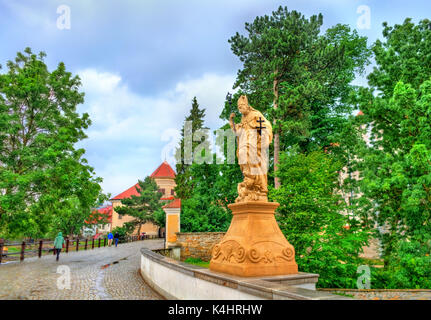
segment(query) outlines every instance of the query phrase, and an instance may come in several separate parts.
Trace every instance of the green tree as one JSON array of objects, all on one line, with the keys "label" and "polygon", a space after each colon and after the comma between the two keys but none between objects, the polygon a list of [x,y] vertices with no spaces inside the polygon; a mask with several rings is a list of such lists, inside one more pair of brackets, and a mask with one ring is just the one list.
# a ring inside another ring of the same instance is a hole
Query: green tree
[{"label": "green tree", "polygon": [[134,229],[138,228],[138,234],[140,234],[142,225],[148,222],[159,223],[157,217],[163,214],[162,204],[160,200],[163,194],[158,191],[158,187],[154,179],[148,176],[143,181],[139,180],[136,189],[139,194],[138,196],[133,195],[129,198],[121,199],[122,206],[116,208],[117,213],[121,215],[127,215],[135,218],[127,224],[132,225]]},{"label": "green tree", "polygon": [[[348,102],[349,94],[354,87],[350,84],[356,73],[362,73],[369,56],[365,37],[361,37],[346,25],[337,25],[320,34],[323,18],[322,14],[312,16],[308,19],[298,12],[281,7],[270,16],[257,17],[252,23],[245,23],[246,36],[237,33],[229,41],[233,53],[238,56],[244,67],[239,71],[234,87],[240,87],[240,93],[248,94],[251,105],[270,116],[274,126],[274,171],[276,171],[279,160],[279,152],[298,144],[304,152],[329,145],[334,142],[333,134],[342,129],[347,120],[345,116],[351,112],[351,106]],[[221,117],[228,120],[229,110],[225,107]],[[275,186],[279,187],[279,182],[275,178]]]},{"label": "green tree", "polygon": [[60,63],[54,71],[50,72],[44,62],[45,53],[34,54],[27,47],[23,53],[19,52],[14,61],[7,61],[7,72],[0,75],[0,230],[11,235],[40,236],[48,232],[52,225],[53,217],[61,215],[64,208],[69,206],[70,199],[79,200],[79,208],[91,214],[91,209],[98,201],[101,195],[100,178],[96,177],[92,168],[83,157],[85,149],[75,149],[75,144],[86,137],[84,131],[91,123],[88,114],[79,114],[76,110],[77,105],[84,102],[84,94],[79,91],[80,79],[67,71],[64,64]]},{"label": "green tree", "polygon": [[[227,231],[232,217],[228,204],[233,203],[238,195],[237,192],[237,185],[242,179],[242,175],[238,164],[227,164],[227,138],[218,134],[216,143],[225,158],[223,162],[216,154],[210,154],[213,160],[212,163],[192,164],[188,169],[193,185],[189,198],[182,200],[181,225],[182,230],[191,232],[220,231]],[[229,125],[225,125],[222,129],[230,130]],[[206,140],[209,137],[205,136]]]},{"label": "green tree", "polygon": [[112,233],[114,236],[117,231],[119,235],[119,242],[121,243],[126,241],[128,236],[132,234],[133,230],[132,228],[128,228],[127,226],[118,227],[117,225],[112,231]]},{"label": "green tree", "polygon": [[404,240],[398,242],[394,245],[394,249],[388,260],[386,268],[376,268],[371,272],[372,277],[371,281],[373,288],[402,289],[431,289],[431,237],[426,240],[428,241]]},{"label": "green tree", "polygon": [[220,165],[216,164],[204,164],[192,164],[189,169],[191,174],[194,178],[194,185],[193,192],[190,198],[182,200],[181,225],[181,230],[188,232],[206,232],[227,231],[231,218],[231,214],[227,207],[228,201],[222,191],[221,193],[220,183],[225,183],[227,180],[220,175]]},{"label": "green tree", "polygon": [[[162,228],[166,226],[166,214],[164,210],[157,210],[154,214],[154,220],[155,224]],[[170,201],[165,201],[161,203],[167,203],[172,202]],[[165,204],[161,204],[163,205]]]},{"label": "green tree", "polygon": [[[176,185],[175,191],[177,196],[181,199],[186,199],[190,197],[192,193],[194,182],[189,169],[193,159],[193,153],[196,147],[201,142],[197,141],[193,141],[193,134],[198,130],[203,128],[205,113],[205,109],[200,109],[196,97],[194,97],[192,101],[192,106],[188,116],[184,119],[191,122],[191,126],[183,126],[181,133],[181,139],[178,147],[176,151],[176,160],[177,158],[176,170],[177,174],[175,179]],[[191,141],[191,145],[185,148],[185,137]],[[190,158],[185,152],[190,152]]]},{"label": "green tree", "polygon": [[320,274],[318,285],[322,287],[331,287],[356,288],[356,270],[359,263],[358,256],[367,241],[368,234],[367,230],[361,228],[357,219],[348,215],[346,211],[346,204],[340,194],[339,172],[342,168],[341,162],[335,160],[328,154],[321,151],[313,151],[307,155],[295,151],[282,153],[279,169],[277,174],[281,181],[281,188],[270,188],[270,199],[280,203],[276,216],[279,226],[283,233],[296,250],[296,260],[301,271]]},{"label": "green tree", "polygon": [[[52,226],[49,235],[54,238],[60,229],[64,233],[62,234],[72,236],[81,234],[83,227],[86,227],[108,223],[108,217],[104,214],[99,213],[97,210],[93,210],[89,215],[88,208],[81,208],[81,203],[77,197],[74,197],[64,200],[62,204],[57,210],[62,213],[53,216]],[[104,201],[109,197],[104,197]]]},{"label": "green tree", "polygon": [[384,41],[377,40],[372,49],[375,55],[376,65],[372,73],[368,76],[369,88],[363,88],[358,96],[357,105],[365,114],[359,120],[370,129],[370,143],[360,149],[358,167],[361,173],[361,187],[364,194],[362,201],[366,204],[365,209],[378,227],[377,234],[382,241],[385,266],[390,269],[391,261],[397,261],[393,256],[400,247],[399,241],[416,241],[424,245],[431,234],[431,121],[431,66],[431,22],[425,18],[416,25],[407,18],[402,25],[389,26],[385,22],[383,33]]}]

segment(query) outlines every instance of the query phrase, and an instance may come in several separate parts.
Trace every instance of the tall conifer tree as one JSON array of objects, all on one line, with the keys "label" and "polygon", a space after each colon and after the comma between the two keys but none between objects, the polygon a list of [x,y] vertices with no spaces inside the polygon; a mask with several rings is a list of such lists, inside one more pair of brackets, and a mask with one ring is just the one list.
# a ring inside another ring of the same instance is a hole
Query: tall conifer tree
[{"label": "tall conifer tree", "polygon": [[[352,88],[351,83],[357,72],[361,72],[368,58],[368,53],[365,37],[361,37],[346,25],[336,25],[322,34],[321,29],[323,18],[321,14],[312,16],[308,19],[298,12],[281,7],[269,16],[258,17],[251,23],[245,23],[246,35],[237,34],[229,40],[233,53],[238,56],[244,67],[239,70],[235,87],[239,87],[241,92],[249,95],[250,104],[268,115],[274,126],[274,172],[279,162],[279,152],[298,144],[303,153],[311,151],[318,147],[329,146],[333,139],[334,133],[342,129],[346,122],[345,115],[351,112],[350,105],[346,101]],[[227,120],[230,112],[225,108],[221,116]],[[275,188],[279,187],[279,180],[275,179]]]},{"label": "tall conifer tree", "polygon": [[[192,101],[192,106],[188,115],[184,120],[192,122],[191,128],[184,125],[183,126],[181,133],[182,138],[176,151],[176,160],[177,158],[176,170],[177,174],[175,179],[176,185],[175,191],[177,196],[182,199],[190,198],[192,193],[193,185],[192,177],[189,168],[190,168],[190,164],[193,160],[193,153],[196,147],[201,142],[193,141],[193,133],[200,129],[203,129],[205,113],[205,109],[200,108],[195,96]],[[186,146],[186,138],[191,142],[191,151]],[[189,150],[192,154],[186,154]]]}]

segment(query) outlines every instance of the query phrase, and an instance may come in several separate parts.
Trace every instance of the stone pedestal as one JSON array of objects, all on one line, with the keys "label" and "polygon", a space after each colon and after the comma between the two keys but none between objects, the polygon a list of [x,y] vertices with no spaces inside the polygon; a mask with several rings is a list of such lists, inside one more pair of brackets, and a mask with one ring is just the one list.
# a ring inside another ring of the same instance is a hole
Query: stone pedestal
[{"label": "stone pedestal", "polygon": [[214,246],[210,263],[210,270],[244,277],[268,276],[294,274],[298,274],[298,269],[295,259],[295,252],[293,247],[286,239],[282,233],[275,219],[274,214],[275,210],[279,205],[278,203],[264,202],[243,202],[239,203],[230,204],[229,207],[232,211],[233,217],[228,231],[220,243]]}]

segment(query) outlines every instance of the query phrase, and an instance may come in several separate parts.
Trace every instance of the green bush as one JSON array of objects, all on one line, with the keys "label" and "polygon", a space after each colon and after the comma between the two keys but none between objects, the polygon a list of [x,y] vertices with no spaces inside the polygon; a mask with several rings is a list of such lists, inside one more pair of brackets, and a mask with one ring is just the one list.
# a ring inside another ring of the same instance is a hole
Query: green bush
[{"label": "green bush", "polygon": [[346,204],[339,193],[338,176],[343,164],[334,160],[330,155],[318,150],[308,154],[294,153],[282,153],[277,174],[281,181],[281,188],[275,189],[270,187],[270,194],[271,200],[280,203],[276,217],[281,230],[288,240],[294,246],[296,253],[295,258],[300,271],[320,274],[317,286],[322,288],[356,288],[357,267],[363,263],[359,257],[363,246],[367,244],[368,233],[356,220],[340,213],[346,209]]},{"label": "green bush", "polygon": [[116,227],[112,230],[112,234],[115,235],[116,232],[118,232],[120,237],[119,238],[119,242],[121,243],[126,241],[126,237],[129,235],[129,231],[128,228],[124,227]]},{"label": "green bush", "polygon": [[388,260],[387,266],[383,269],[373,269],[371,284],[373,288],[400,289],[431,289],[431,270],[430,241],[427,245],[423,245],[418,241],[400,241],[395,248],[392,254]]}]

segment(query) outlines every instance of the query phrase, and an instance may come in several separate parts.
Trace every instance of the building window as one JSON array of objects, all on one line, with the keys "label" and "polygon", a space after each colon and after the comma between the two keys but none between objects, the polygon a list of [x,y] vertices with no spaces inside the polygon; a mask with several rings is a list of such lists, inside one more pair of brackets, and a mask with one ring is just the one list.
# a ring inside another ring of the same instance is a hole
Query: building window
[{"label": "building window", "polygon": [[164,195],[165,193],[165,189],[163,188],[159,189],[158,191]]},{"label": "building window", "polygon": [[171,195],[174,195],[175,194],[174,189],[171,189]]},{"label": "building window", "polygon": [[118,217],[118,219],[122,219],[122,215],[119,214]]}]

